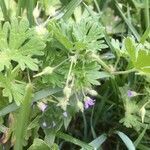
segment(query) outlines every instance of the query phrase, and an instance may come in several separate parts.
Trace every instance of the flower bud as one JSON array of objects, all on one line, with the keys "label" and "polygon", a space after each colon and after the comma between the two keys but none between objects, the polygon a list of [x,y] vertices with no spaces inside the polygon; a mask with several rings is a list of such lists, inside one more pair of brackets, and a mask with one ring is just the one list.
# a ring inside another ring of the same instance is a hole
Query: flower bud
[{"label": "flower bud", "polygon": [[97,91],[96,91],[92,89],[88,89],[87,92],[92,96],[97,96],[98,95]]},{"label": "flower bud", "polygon": [[56,8],[54,6],[50,6],[46,12],[48,15],[53,16],[54,16],[56,12],[55,13]]},{"label": "flower bud", "polygon": [[48,34],[48,30],[46,29],[47,28],[42,25],[39,25],[35,27],[35,29],[36,33],[40,36],[43,36]]},{"label": "flower bud", "polygon": [[43,69],[43,71],[33,76],[34,77],[36,77],[44,75],[52,74],[54,69],[53,67],[45,67],[47,68]]},{"label": "flower bud", "polygon": [[38,2],[37,4],[33,11],[33,16],[35,19],[39,17],[40,13],[40,10],[38,8]]},{"label": "flower bud", "polygon": [[63,92],[67,99],[69,99],[71,95],[71,88],[70,88],[67,86],[66,86],[63,91]]},{"label": "flower bud", "polygon": [[59,106],[65,111],[66,111],[67,107],[69,104],[68,99],[60,99],[59,103],[56,105]]},{"label": "flower bud", "polygon": [[98,57],[100,56],[94,53],[93,53],[89,56],[92,57],[94,59],[98,61],[100,58]]},{"label": "flower bud", "polygon": [[37,105],[39,109],[43,112],[44,112],[47,107],[48,106],[44,103],[43,102],[39,102]]},{"label": "flower bud", "polygon": [[78,107],[81,111],[82,113],[84,111],[84,107],[82,102],[78,100],[77,105]]},{"label": "flower bud", "polygon": [[138,95],[139,94],[134,91],[128,90],[127,93],[128,97],[134,97]]},{"label": "flower bud", "polygon": [[70,59],[75,65],[77,61],[77,55],[73,55],[75,56],[70,56],[71,59]]}]

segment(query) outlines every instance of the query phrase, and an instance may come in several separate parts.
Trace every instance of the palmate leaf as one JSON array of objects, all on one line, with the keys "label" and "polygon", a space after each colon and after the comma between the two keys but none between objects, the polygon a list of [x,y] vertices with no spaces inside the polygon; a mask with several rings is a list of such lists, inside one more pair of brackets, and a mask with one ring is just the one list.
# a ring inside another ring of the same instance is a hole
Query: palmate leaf
[{"label": "palmate leaf", "polygon": [[17,75],[17,71],[15,72],[12,71],[12,72],[8,74],[5,76],[1,74],[0,75],[0,87],[3,88],[2,92],[4,97],[8,97],[10,103],[11,101],[12,103],[13,99],[14,99],[17,105],[20,105],[21,101],[22,101],[25,90],[25,86],[26,84],[24,82],[20,83],[16,80],[15,79]]},{"label": "palmate leaf", "polygon": [[48,29],[49,27],[49,31],[52,31],[54,35],[54,39],[55,37],[59,43],[60,42],[67,50],[69,50],[73,48],[73,44],[72,43],[66,36],[62,34],[62,30],[61,29],[58,25],[53,22],[50,23]]},{"label": "palmate leaf", "polygon": [[144,46],[143,44],[142,48],[137,48],[135,43],[134,42],[131,38],[127,38],[126,40],[125,38],[125,46],[128,53],[134,66],[136,69],[145,73],[150,73],[150,54],[149,50],[144,47]]},{"label": "palmate leaf", "polygon": [[74,71],[75,76],[77,80],[76,79],[75,83],[78,89],[79,88],[80,90],[80,86],[88,87],[92,85],[100,85],[99,81],[98,83],[98,78],[99,80],[101,76],[101,72],[99,70],[101,67],[95,62],[87,62],[84,64],[84,68],[81,62],[80,62],[78,63],[77,63],[75,68]]},{"label": "palmate leaf", "polygon": [[100,26],[99,22],[97,22],[91,18],[87,18],[85,19],[81,19],[81,21],[77,24],[74,25],[73,31],[73,35],[76,43],[75,45],[76,45],[80,44],[80,46],[82,42],[83,46],[83,49],[92,50],[92,51],[95,50],[100,50],[107,47],[107,46],[108,45],[104,44],[104,40],[101,39],[104,37],[103,30],[104,32],[104,28],[101,26]]},{"label": "palmate leaf", "polygon": [[88,18],[80,19],[82,20],[78,23],[74,22],[71,24],[67,22],[61,21],[58,23],[50,22],[49,25],[49,32],[50,30],[53,34],[55,39],[64,46],[67,50],[82,51],[82,50],[93,51],[93,50],[97,51],[107,47],[107,46],[102,39],[104,36],[104,32],[103,34],[104,28],[98,23],[100,22],[96,21],[89,17],[90,18],[86,17]]},{"label": "palmate leaf", "polygon": [[44,49],[45,45],[41,40],[42,39],[38,38],[32,29],[29,29],[29,24],[27,20],[26,19],[22,19],[19,21],[15,18],[11,20],[11,23],[5,22],[3,26],[1,22],[0,25],[0,67],[0,71],[4,70],[5,67],[9,68],[11,65],[13,61],[18,63],[18,64],[23,71],[26,68],[28,68],[32,70],[38,70],[38,64],[37,66],[38,61],[36,58],[32,58],[38,55],[42,55],[43,54],[42,51]]}]

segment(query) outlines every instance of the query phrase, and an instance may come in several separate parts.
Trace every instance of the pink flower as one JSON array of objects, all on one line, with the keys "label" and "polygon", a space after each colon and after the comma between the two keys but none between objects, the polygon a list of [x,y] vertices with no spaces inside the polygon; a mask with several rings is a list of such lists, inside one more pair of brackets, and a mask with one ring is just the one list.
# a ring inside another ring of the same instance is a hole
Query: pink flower
[{"label": "pink flower", "polygon": [[128,90],[127,93],[128,97],[133,97],[139,95],[134,91]]},{"label": "pink flower", "polygon": [[95,100],[91,99],[90,97],[86,97],[84,104],[85,109],[87,109],[95,104]]},{"label": "pink flower", "polygon": [[45,103],[41,102],[39,102],[37,106],[38,106],[41,111],[44,112],[46,110],[47,106]]}]

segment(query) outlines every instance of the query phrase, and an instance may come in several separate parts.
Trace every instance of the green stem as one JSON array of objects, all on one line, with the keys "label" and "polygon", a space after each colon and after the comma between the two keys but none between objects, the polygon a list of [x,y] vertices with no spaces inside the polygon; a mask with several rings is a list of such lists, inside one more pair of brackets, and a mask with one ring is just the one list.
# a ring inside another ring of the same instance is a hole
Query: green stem
[{"label": "green stem", "polygon": [[68,59],[69,58],[66,59],[56,66],[54,68],[56,69],[66,62]]},{"label": "green stem", "polygon": [[86,140],[87,136],[87,122],[84,112],[82,113],[84,125],[84,142]]},{"label": "green stem", "polygon": [[111,43],[110,39],[105,29],[104,33],[105,37],[104,37],[108,45],[114,54],[115,52],[116,54],[116,51],[112,44]]},{"label": "green stem", "polygon": [[22,150],[23,148],[24,139],[27,128],[28,123],[30,116],[31,105],[32,99],[32,86],[33,88],[32,84],[29,83],[26,87],[25,95],[23,101],[19,112],[18,115],[16,122],[16,126],[15,131],[16,142],[14,148],[14,150]]},{"label": "green stem", "polygon": [[114,67],[116,69],[118,64],[120,60],[120,56],[118,56]]},{"label": "green stem", "polygon": [[102,60],[100,59],[98,59],[98,63],[108,72],[114,75],[125,74],[126,74],[137,71],[135,68],[129,70],[123,71],[119,71],[113,72],[109,66]]},{"label": "green stem", "polygon": [[106,71],[111,72],[112,72],[110,68],[102,59],[98,59],[98,62]]},{"label": "green stem", "polygon": [[94,107],[93,107],[90,119],[91,132],[94,139],[96,139],[97,135],[96,137],[96,133],[93,126],[93,119],[94,111]]},{"label": "green stem", "polygon": [[113,75],[126,74],[131,73],[136,71],[136,69],[134,68],[129,70],[123,71],[112,72]]},{"label": "green stem", "polygon": [[99,14],[101,13],[100,10],[97,0],[94,0],[95,5],[97,10]]},{"label": "green stem", "polygon": [[[67,77],[66,84],[67,87],[69,83],[69,80],[73,66],[74,61],[71,59],[71,62],[69,70]],[[73,57],[73,56],[72,55],[72,57]],[[75,57],[75,56],[74,55],[74,57]]]}]

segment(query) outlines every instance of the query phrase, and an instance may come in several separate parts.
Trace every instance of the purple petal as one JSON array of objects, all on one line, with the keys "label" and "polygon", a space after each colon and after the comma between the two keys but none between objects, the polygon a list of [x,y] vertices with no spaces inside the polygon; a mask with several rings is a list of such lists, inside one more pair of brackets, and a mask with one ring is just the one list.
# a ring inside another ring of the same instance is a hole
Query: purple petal
[{"label": "purple petal", "polygon": [[89,104],[85,102],[85,106],[84,104],[85,109],[88,109],[89,108]]},{"label": "purple petal", "polygon": [[128,97],[133,97],[139,95],[134,91],[128,90],[127,93]]},{"label": "purple petal", "polygon": [[84,105],[85,109],[87,109],[95,104],[95,100],[92,99],[88,97],[87,98],[85,101]]},{"label": "purple petal", "polygon": [[133,91],[129,90],[127,92],[128,97],[132,97],[132,92]]}]

